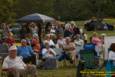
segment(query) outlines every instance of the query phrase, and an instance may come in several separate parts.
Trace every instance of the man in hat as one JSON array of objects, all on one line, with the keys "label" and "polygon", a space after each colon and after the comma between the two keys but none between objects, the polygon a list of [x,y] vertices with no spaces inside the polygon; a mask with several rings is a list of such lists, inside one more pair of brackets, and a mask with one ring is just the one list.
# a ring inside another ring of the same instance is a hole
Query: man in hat
[{"label": "man in hat", "polygon": [[5,58],[2,66],[2,70],[7,72],[8,73],[8,77],[22,77],[26,74],[24,73],[28,74],[26,73],[31,73],[31,76],[33,77],[37,77],[36,71],[36,67],[33,65],[26,65],[23,61],[21,57],[17,56],[17,50],[16,46],[11,46],[9,49],[9,55]]}]

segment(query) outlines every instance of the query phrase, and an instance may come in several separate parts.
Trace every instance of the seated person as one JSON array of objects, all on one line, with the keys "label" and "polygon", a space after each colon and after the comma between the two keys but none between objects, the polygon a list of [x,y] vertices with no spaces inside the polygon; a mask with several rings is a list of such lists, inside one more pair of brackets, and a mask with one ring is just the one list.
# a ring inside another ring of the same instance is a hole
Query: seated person
[{"label": "seated person", "polygon": [[63,49],[64,51],[60,57],[59,56],[59,61],[60,61],[64,59],[66,59],[70,61],[70,63],[74,63],[75,61],[75,54],[76,56],[75,50],[76,52],[75,47],[75,45],[72,41],[71,43],[71,38],[70,37],[66,37],[65,44],[63,45]]},{"label": "seated person", "polygon": [[48,42],[45,42],[45,48],[42,49],[42,59],[41,66],[45,69],[52,69],[56,68],[56,55],[57,55],[55,51],[50,47]]},{"label": "seated person", "polygon": [[32,49],[32,47],[27,45],[27,40],[23,39],[21,41],[21,46],[18,47],[17,51],[17,55],[18,55],[23,57],[23,61],[27,64],[29,64],[31,61],[31,63],[36,65],[36,59],[35,54]]},{"label": "seated person", "polygon": [[[112,43],[110,47],[110,49],[108,59],[109,61],[106,66],[106,71],[112,72],[114,74],[110,77],[115,77],[115,72],[113,72],[115,68],[115,43]],[[108,77],[108,76],[107,75],[107,77]]]},{"label": "seated person", "polygon": [[31,77],[37,77],[37,73],[36,68],[34,65],[29,65],[31,64],[26,65],[22,60],[21,57],[17,56],[17,50],[16,46],[11,46],[8,51],[9,51],[9,55],[4,59],[2,67],[2,70],[7,72],[8,73],[8,77],[22,77],[26,74],[23,73],[25,73],[28,74],[26,73],[31,74]]},{"label": "seated person", "polygon": [[62,50],[64,43],[65,45],[65,37],[64,39],[63,35],[59,34],[58,36],[57,43],[56,47],[59,48],[61,48]]},{"label": "seated person", "polygon": [[44,41],[43,42],[45,45],[45,42],[49,42],[48,43],[51,48],[55,48],[55,44],[53,40],[54,39],[52,39],[50,34],[47,34]]},{"label": "seated person", "polygon": [[38,59],[40,59],[39,54],[40,56],[41,48],[41,47],[39,39],[37,35],[34,35],[31,41],[31,45],[36,57],[36,65],[38,65],[37,62],[38,64]]},{"label": "seated person", "polygon": [[43,59],[51,58],[55,58],[56,56],[56,52],[51,48],[50,47],[48,42],[45,42],[45,48],[42,49],[42,53]]},{"label": "seated person", "polygon": [[110,47],[111,51],[110,49],[109,54],[108,60],[115,61],[115,43],[112,43]]},{"label": "seated person", "polygon": [[6,37],[5,41],[8,46],[12,46],[15,42],[15,40],[13,36],[12,32],[9,32],[7,38]]},{"label": "seated person", "polygon": [[79,51],[82,50],[84,45],[84,41],[79,37],[81,36],[77,34],[74,41],[76,46],[76,52],[77,50],[76,54],[77,53],[81,52]]}]

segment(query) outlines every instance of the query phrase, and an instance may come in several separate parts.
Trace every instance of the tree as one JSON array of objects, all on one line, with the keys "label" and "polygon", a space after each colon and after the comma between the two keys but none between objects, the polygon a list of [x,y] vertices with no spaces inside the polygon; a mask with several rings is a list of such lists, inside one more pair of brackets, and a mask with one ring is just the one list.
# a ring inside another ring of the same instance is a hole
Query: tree
[{"label": "tree", "polygon": [[93,16],[94,16],[98,18],[111,17],[115,17],[115,0],[0,0],[0,21],[3,22],[7,21],[9,22],[26,15],[33,13],[40,13],[55,17],[62,20],[73,20],[84,19],[88,19],[92,17]]},{"label": "tree", "polygon": [[[17,6],[16,13],[18,14],[17,17],[18,18],[25,15],[33,13],[42,13],[48,15],[53,15],[53,8],[52,10],[53,6],[53,0],[18,0],[18,5]],[[25,4],[26,4],[26,5],[25,6]]]},{"label": "tree", "polygon": [[14,19],[16,15],[16,14],[13,9],[14,9],[15,6],[17,2],[16,0],[0,0],[0,17],[1,15],[0,20],[2,22],[12,22]]}]

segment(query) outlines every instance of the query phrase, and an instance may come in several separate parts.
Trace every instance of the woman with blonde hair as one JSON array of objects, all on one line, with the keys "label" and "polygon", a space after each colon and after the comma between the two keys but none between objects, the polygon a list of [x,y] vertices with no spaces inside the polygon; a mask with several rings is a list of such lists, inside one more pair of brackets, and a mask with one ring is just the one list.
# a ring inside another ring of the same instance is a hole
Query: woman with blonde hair
[{"label": "woman with blonde hair", "polygon": [[100,53],[101,52],[102,42],[102,41],[96,32],[94,32],[92,38],[92,40],[91,40],[94,45],[95,43],[95,50],[97,54],[97,56],[100,56],[99,52]]}]

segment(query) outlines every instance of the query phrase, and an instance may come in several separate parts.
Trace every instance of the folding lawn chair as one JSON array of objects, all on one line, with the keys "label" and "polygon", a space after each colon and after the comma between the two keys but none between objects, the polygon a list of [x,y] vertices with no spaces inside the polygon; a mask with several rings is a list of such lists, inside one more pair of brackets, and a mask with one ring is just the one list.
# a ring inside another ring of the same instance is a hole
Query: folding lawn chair
[{"label": "folding lawn chair", "polygon": [[3,44],[3,45],[0,46],[0,56],[2,60],[8,55],[8,46]]},{"label": "folding lawn chair", "polygon": [[85,66],[83,67],[87,68],[92,69],[90,68],[95,68],[96,67],[95,64],[95,59],[96,61],[95,57],[96,58],[94,54],[94,51],[92,50],[81,50],[80,53],[80,60],[84,62],[85,64],[84,63]]},{"label": "folding lawn chair", "polygon": [[43,68],[46,69],[53,69],[57,68],[57,64],[56,59],[52,58],[48,58],[44,61],[43,66]]},{"label": "folding lawn chair", "polygon": [[[95,51],[93,50],[81,50],[80,53],[80,59],[77,69],[77,75],[78,77],[82,77],[82,73],[81,75],[80,71],[88,70],[89,69],[93,69],[97,68],[98,65],[95,63],[99,63],[97,62],[98,60],[95,56]],[[84,76],[83,75],[83,77],[84,77]],[[86,75],[86,77],[87,77],[87,76]]]},{"label": "folding lawn chair", "polygon": [[[56,57],[54,58],[49,58],[45,59],[45,61],[43,63],[43,68],[46,69],[53,69],[57,68],[57,58]],[[53,48],[53,49],[56,53],[56,55],[57,57],[61,55],[63,50],[59,48]]]},{"label": "folding lawn chair", "polygon": [[56,52],[57,56],[61,55],[63,51],[61,48],[54,48],[52,49]]}]

